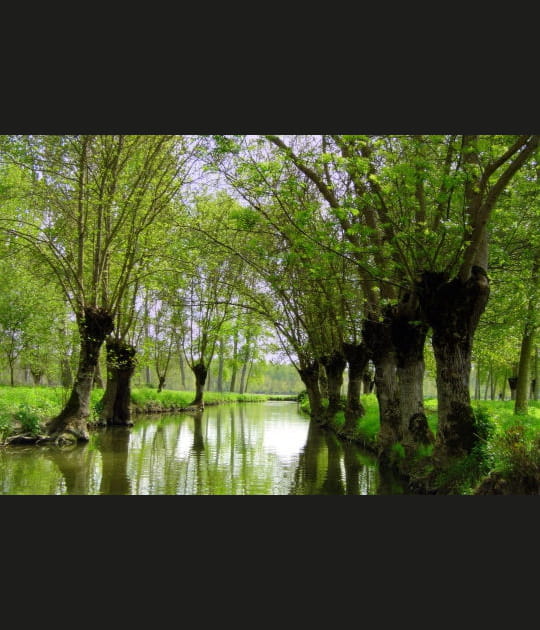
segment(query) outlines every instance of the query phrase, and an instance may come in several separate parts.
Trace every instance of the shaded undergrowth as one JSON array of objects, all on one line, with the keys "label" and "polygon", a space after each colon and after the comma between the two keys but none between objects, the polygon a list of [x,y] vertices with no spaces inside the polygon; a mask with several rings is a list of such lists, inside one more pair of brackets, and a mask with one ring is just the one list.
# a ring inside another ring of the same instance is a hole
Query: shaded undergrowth
[{"label": "shaded undergrowth", "polygon": [[[435,458],[433,445],[419,446],[412,452],[399,442],[393,445],[385,455],[383,464],[390,467],[408,481],[411,493],[430,494],[538,494],[540,490],[540,401],[529,401],[529,413],[525,415],[514,415],[514,401],[473,401],[476,443],[469,454],[459,457],[443,459]],[[334,417],[326,419],[326,426],[340,435],[375,453],[378,453],[377,438],[380,427],[377,398],[373,393],[360,397],[366,414],[357,419],[354,430],[344,435],[345,416],[343,411],[337,412]],[[437,435],[437,400],[429,397],[424,403],[428,424],[434,435]],[[309,414],[309,402],[305,395],[298,398],[301,410]]]}]

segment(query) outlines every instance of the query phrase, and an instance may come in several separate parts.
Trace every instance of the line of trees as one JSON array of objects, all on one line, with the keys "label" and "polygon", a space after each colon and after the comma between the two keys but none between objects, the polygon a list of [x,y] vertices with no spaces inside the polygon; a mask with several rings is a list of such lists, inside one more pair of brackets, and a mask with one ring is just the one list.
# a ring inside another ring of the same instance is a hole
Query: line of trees
[{"label": "line of trees", "polygon": [[[66,321],[76,321],[79,343],[79,361],[68,404],[49,424],[50,434],[71,433],[76,439],[87,440],[88,405],[102,346],[106,346],[107,373],[102,422],[130,424],[129,388],[141,348],[151,349],[160,387],[165,387],[171,357],[182,357],[182,370],[190,369],[195,382],[194,406],[201,406],[210,368],[215,362],[216,388],[223,388],[224,361],[232,357],[231,387],[244,386],[261,355],[263,334],[271,329],[307,391],[314,420],[324,425],[343,408],[347,436],[363,412],[360,395],[371,368],[380,412],[379,442],[382,454],[398,441],[410,450],[434,441],[439,457],[469,453],[476,443],[470,384],[472,361],[494,392],[503,379],[515,377],[516,412],[526,413],[529,395],[538,396],[536,340],[540,246],[538,238],[538,136],[459,135],[333,136],[135,136],[2,136],[1,146],[3,262],[27,260],[25,283],[46,283],[55,307],[49,312],[24,299],[18,307],[7,281],[1,288],[0,312],[5,310],[16,323],[0,321],[3,340],[11,327],[32,330],[24,312],[40,312],[58,340],[67,338]],[[423,406],[427,341],[432,347],[438,402],[438,433],[431,436]],[[14,365],[24,344],[16,338],[5,356]],[[519,347],[515,374],[504,373]],[[36,317],[35,336],[46,341],[48,332],[41,332]],[[347,393],[341,397],[346,372]]]}]

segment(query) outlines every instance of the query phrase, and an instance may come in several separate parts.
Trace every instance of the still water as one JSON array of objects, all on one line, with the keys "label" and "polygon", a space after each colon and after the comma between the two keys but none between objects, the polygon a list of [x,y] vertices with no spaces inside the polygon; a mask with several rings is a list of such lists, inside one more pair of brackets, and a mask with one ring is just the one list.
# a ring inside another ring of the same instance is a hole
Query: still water
[{"label": "still water", "polygon": [[0,449],[0,494],[9,495],[113,494],[136,495],[346,495],[394,494],[403,492],[393,480],[383,479],[377,468],[376,459],[353,444],[339,440],[333,433],[316,427],[300,414],[296,402],[273,402],[209,406],[200,414],[168,414],[137,417],[132,428],[112,427],[92,431],[90,443],[68,447],[13,447]]}]

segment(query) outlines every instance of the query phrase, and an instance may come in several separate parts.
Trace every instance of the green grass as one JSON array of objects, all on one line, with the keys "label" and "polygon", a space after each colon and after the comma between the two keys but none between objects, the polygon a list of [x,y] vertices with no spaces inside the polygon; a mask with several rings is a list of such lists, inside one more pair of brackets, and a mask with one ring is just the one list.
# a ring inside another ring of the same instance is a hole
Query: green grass
[{"label": "green grass", "polygon": [[[0,440],[2,441],[17,428],[21,428],[25,431],[37,433],[42,429],[45,422],[59,413],[67,401],[70,392],[60,387],[54,387],[0,386]],[[159,393],[155,389],[145,388],[134,388],[132,392],[133,411],[138,412],[155,412],[181,409],[189,405],[194,397],[194,392],[166,390]],[[261,402],[267,400],[271,397],[263,394],[248,394],[205,392],[204,397],[205,404],[213,404],[243,402]],[[91,407],[92,411],[91,422],[95,417],[95,410],[103,395],[103,389],[93,389],[91,395]]]},{"label": "green grass", "polygon": [[[528,415],[514,415],[514,401],[471,401],[480,426],[492,425],[492,431],[484,437],[477,451],[461,461],[456,461],[440,481],[463,493],[471,493],[475,482],[486,472],[487,467],[510,476],[518,476],[522,474],[534,475],[540,468],[540,401],[529,401]],[[375,394],[362,395],[361,400],[365,410],[365,415],[356,421],[356,434],[358,439],[368,445],[375,445],[380,426],[378,404]],[[428,425],[436,436],[438,423],[436,398],[426,398],[424,404]],[[434,449],[433,445],[426,445],[418,448],[414,455],[414,460],[427,466]],[[344,414],[341,410],[335,417],[332,423],[334,429],[338,431],[344,425]],[[309,403],[307,397],[300,398],[300,409],[309,414]],[[395,456],[399,457],[400,453],[396,451]]]},{"label": "green grass", "polygon": [[[173,390],[164,390],[158,393],[157,390],[148,388],[132,389],[132,402],[139,411],[151,411],[157,409],[179,409],[187,407],[194,400],[194,392],[179,391]],[[210,405],[215,404],[239,402],[260,402],[268,400],[270,396],[263,394],[243,394],[226,392],[222,393],[214,392],[204,392],[204,403]]]}]

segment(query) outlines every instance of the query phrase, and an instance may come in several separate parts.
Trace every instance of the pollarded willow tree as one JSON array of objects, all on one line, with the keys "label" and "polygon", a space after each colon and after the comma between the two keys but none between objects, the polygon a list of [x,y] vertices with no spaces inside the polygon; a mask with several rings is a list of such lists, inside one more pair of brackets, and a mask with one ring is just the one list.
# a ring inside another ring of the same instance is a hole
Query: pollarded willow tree
[{"label": "pollarded willow tree", "polygon": [[52,269],[76,317],[80,336],[80,352],[78,370],[69,399],[60,413],[47,424],[52,437],[67,434],[78,440],[88,440],[87,422],[92,384],[102,344],[108,339],[109,386],[104,405],[112,407],[111,417],[129,424],[129,397],[126,393],[133,367],[134,349],[124,341],[132,322],[140,275],[147,272],[151,254],[160,245],[155,230],[161,232],[166,228],[165,216],[185,180],[190,154],[188,138],[173,136],[79,135],[75,136],[12,136],[4,146],[3,158],[23,174],[24,178],[19,186],[17,208],[1,218],[1,227],[27,244],[35,256]]},{"label": "pollarded willow tree", "polygon": [[420,407],[421,384],[423,348],[428,325],[433,331],[432,341],[437,365],[438,414],[439,419],[437,441],[439,455],[453,455],[471,451],[476,441],[474,414],[470,403],[469,384],[472,343],[475,331],[489,295],[487,225],[500,195],[516,175],[532,157],[538,145],[539,136],[351,136],[336,135],[311,138],[266,136],[298,170],[299,174],[315,184],[342,229],[344,243],[348,243],[362,270],[366,303],[365,341],[371,348],[379,377],[376,385],[390,388],[390,407],[395,410],[395,424],[408,427],[417,414],[403,409],[409,400]]},{"label": "pollarded willow tree", "polygon": [[[299,174],[296,161],[290,159],[282,140],[272,137],[278,145],[277,149],[263,139],[236,137],[216,138],[211,156],[213,164],[232,187],[282,240],[289,260],[294,260],[296,278],[288,277],[288,282],[307,299],[309,284],[315,281],[320,292],[317,303],[325,302],[330,311],[319,314],[315,329],[324,330],[326,338],[337,332],[329,348],[311,348],[315,358],[302,368],[305,377],[310,371],[310,382],[316,382],[315,374],[322,363],[331,380],[339,383],[338,373],[343,373],[346,355],[350,371],[362,372],[368,359],[372,359],[377,367],[376,377],[381,419],[380,442],[390,444],[398,440],[415,442],[407,421],[412,417],[423,419],[423,430],[415,434],[425,436],[427,425],[423,411],[422,381],[423,373],[423,344],[427,327],[417,320],[412,326],[406,323],[417,315],[418,301],[412,302],[410,295],[403,298],[392,321],[386,307],[399,286],[391,270],[400,267],[396,256],[392,256],[384,238],[373,228],[375,213],[369,212],[370,225],[349,222],[345,214],[348,208],[353,216],[365,218],[361,212],[371,200],[360,200],[360,193],[369,196],[359,174],[338,174],[333,185],[332,172],[337,168],[328,152],[319,161],[320,179],[312,167],[303,167],[309,177]],[[317,139],[296,137],[292,139],[310,159],[317,159]],[[354,275],[356,280],[341,281],[337,259],[349,263],[348,275]],[[351,322],[365,321],[363,339],[359,339],[358,330],[350,331]],[[353,402],[357,397],[354,392],[349,398],[349,422],[353,422]],[[401,343],[399,332],[408,327],[408,343]],[[414,379],[409,378],[412,363],[418,367]],[[354,304],[354,308],[342,308],[345,303]],[[414,344],[409,340],[415,336],[421,340]],[[413,385],[417,386],[418,392],[410,392]],[[400,381],[395,377],[398,369],[401,375]],[[327,196],[321,196],[321,187]],[[359,402],[355,404],[360,414]]]}]

